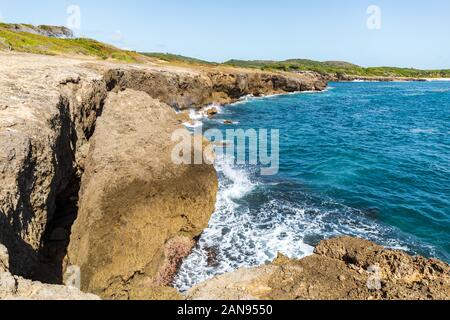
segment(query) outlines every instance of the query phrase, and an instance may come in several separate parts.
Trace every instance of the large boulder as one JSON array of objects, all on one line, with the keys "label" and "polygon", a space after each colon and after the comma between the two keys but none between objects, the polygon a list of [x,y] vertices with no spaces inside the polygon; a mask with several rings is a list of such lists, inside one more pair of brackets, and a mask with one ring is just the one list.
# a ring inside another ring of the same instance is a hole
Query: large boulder
[{"label": "large boulder", "polygon": [[[111,299],[127,299],[151,297],[154,291],[162,292],[160,288],[170,285],[177,269],[183,258],[189,254],[197,238],[207,225],[214,210],[218,184],[216,172],[211,164],[177,164],[172,161],[172,152],[176,143],[172,138],[172,132],[183,129],[177,115],[168,105],[153,99],[146,93],[128,89],[108,96],[102,116],[98,121],[86,163],[86,170],[82,178],[78,218],[73,228],[68,254],[69,265],[80,266],[82,289]],[[164,289],[173,297],[173,290]]]},{"label": "large boulder", "polygon": [[300,260],[293,260],[281,255],[271,264],[255,268],[245,268],[232,273],[223,275],[195,286],[188,294],[188,299],[209,299],[228,300],[243,299],[292,300],[401,300],[450,299],[450,265],[434,259],[426,259],[422,257],[413,257],[403,252],[386,249],[371,242],[359,239],[347,237],[343,237],[321,242],[316,248],[315,254]]}]

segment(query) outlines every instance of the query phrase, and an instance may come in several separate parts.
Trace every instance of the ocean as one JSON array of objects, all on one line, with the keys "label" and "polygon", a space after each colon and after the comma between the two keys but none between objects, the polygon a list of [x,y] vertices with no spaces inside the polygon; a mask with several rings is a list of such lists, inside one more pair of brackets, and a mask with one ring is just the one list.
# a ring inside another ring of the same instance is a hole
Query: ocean
[{"label": "ocean", "polygon": [[[314,246],[321,240],[340,235],[359,236],[385,246],[450,262],[450,82],[330,83],[328,90],[316,93],[302,93],[260,98],[247,98],[235,104],[222,107],[217,117],[203,120],[204,129],[280,129],[280,162],[278,175],[262,176],[257,165],[237,165],[228,157],[219,157],[216,162],[220,185],[215,213],[193,252],[184,262],[175,281],[175,286],[183,291],[204,280],[243,267],[256,266],[272,261],[279,252],[293,258],[299,258],[312,254]],[[224,120],[233,121],[232,125],[225,125]]]}]

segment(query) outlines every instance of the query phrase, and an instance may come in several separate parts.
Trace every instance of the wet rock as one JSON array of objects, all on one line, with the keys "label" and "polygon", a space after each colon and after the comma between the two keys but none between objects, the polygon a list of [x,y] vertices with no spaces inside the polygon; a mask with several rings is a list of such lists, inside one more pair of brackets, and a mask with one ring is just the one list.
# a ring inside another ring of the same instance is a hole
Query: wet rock
[{"label": "wet rock", "polygon": [[208,247],[207,249],[206,247],[207,257],[208,255],[207,262],[208,266],[211,267],[217,266],[219,262],[218,259],[219,251],[218,253],[218,248],[214,247]]},{"label": "wet rock", "polygon": [[214,116],[218,114],[218,112],[217,108],[213,107],[208,109],[207,108],[206,114],[210,119],[214,117]]}]

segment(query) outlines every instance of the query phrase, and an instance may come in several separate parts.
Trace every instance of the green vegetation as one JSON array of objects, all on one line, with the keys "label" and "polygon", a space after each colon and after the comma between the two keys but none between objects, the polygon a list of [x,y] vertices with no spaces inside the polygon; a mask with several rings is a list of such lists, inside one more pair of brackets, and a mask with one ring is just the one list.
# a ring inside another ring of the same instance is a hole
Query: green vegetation
[{"label": "green vegetation", "polygon": [[186,57],[181,55],[177,55],[168,53],[157,53],[151,52],[153,53],[141,53],[142,55],[153,58],[173,63],[193,64],[198,65],[206,65],[210,66],[219,65],[216,63],[210,62],[194,58]]},{"label": "green vegetation", "polygon": [[253,61],[233,60],[225,62],[225,65],[244,68],[254,68],[264,70],[278,70],[290,72],[307,71],[314,71],[323,74],[336,74],[366,77],[399,77],[422,78],[443,78],[450,77],[450,70],[421,70],[409,68],[379,67],[364,68],[347,62],[335,61],[320,62],[316,61],[301,59],[290,59],[292,60],[280,61],[263,61],[257,60]]},{"label": "green vegetation", "polygon": [[164,53],[140,53],[122,50],[107,44],[86,38],[70,39],[54,38],[27,32],[27,28],[51,31],[59,27],[54,27],[45,25],[37,27],[25,24],[10,24],[0,23],[0,50],[8,50],[38,54],[55,55],[80,55],[105,59],[112,59],[125,62],[143,62],[148,57],[176,64],[186,64],[198,66],[229,66],[274,71],[298,72],[305,71],[313,71],[323,74],[341,75],[367,77],[397,77],[420,78],[450,78],[450,70],[420,70],[409,68],[379,67],[364,68],[347,62],[339,61],[330,61],[322,62],[304,59],[293,59],[282,61],[274,61],[256,60],[252,61],[236,60],[231,60],[221,64],[206,61],[174,54]]},{"label": "green vegetation", "polygon": [[0,49],[6,49],[14,51],[39,54],[54,55],[80,55],[94,57],[102,59],[112,59],[127,62],[137,62],[143,58],[135,52],[121,50],[112,46],[93,40],[84,38],[72,39],[68,39],[52,38],[41,35],[24,32],[18,32],[10,30],[6,24],[0,24]]}]

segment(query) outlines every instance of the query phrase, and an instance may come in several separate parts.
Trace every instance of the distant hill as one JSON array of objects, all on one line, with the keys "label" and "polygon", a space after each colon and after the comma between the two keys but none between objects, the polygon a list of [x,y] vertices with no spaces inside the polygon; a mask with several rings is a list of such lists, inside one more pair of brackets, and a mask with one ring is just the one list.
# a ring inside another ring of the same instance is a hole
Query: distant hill
[{"label": "distant hill", "polygon": [[136,52],[122,50],[110,45],[95,40],[82,38],[72,38],[72,34],[69,29],[63,27],[45,26],[36,27],[31,25],[23,24],[8,24],[0,23],[0,50],[16,51],[21,52],[51,55],[77,55],[88,56],[103,59],[112,59],[127,62],[137,62],[146,60]]},{"label": "distant hill", "polygon": [[60,38],[73,38],[73,32],[69,28],[62,26],[58,26],[42,25],[36,26],[29,24],[12,24],[0,23],[0,27],[7,29],[11,31],[20,32],[24,32],[33,34],[37,34],[49,37]]},{"label": "distant hill", "polygon": [[175,54],[165,53],[139,53],[132,51],[122,50],[111,45],[90,39],[80,38],[74,38],[72,33],[68,28],[43,25],[38,27],[27,24],[10,24],[0,23],[0,50],[4,50],[51,55],[79,55],[93,57],[101,59],[111,59],[126,62],[144,62],[151,58],[161,60],[173,64],[186,64],[198,66],[229,66],[267,70],[292,72],[313,71],[326,75],[372,77],[397,77],[420,78],[450,78],[450,70],[421,70],[409,68],[381,67],[366,68],[344,61],[327,61],[323,62],[306,59],[291,59],[283,61],[259,60],[230,60],[221,64]]},{"label": "distant hill", "polygon": [[145,56],[165,61],[175,63],[193,64],[202,65],[219,65],[219,64],[199,59],[178,55],[167,53],[161,53],[151,52],[149,53],[145,52],[140,53]]},{"label": "distant hill", "polygon": [[322,62],[305,59],[290,59],[283,61],[275,61],[253,60],[248,61],[244,60],[230,60],[224,63],[226,65],[244,68],[255,68],[263,70],[280,70],[289,72],[308,71],[314,71],[323,74],[341,74],[365,77],[399,77],[422,78],[446,78],[450,77],[450,70],[421,70],[409,68],[381,67],[375,67],[365,68],[357,65],[342,61],[330,61]]}]

